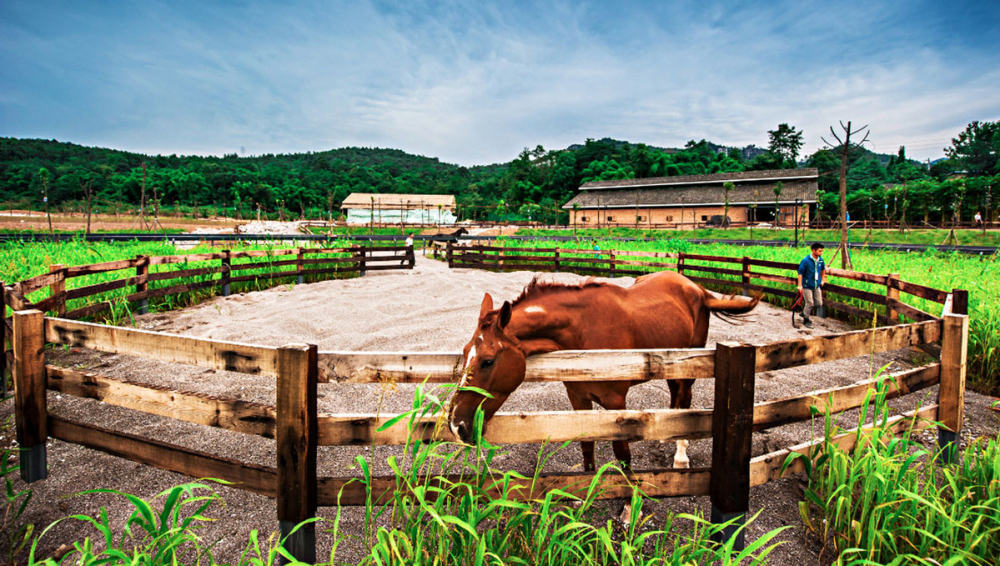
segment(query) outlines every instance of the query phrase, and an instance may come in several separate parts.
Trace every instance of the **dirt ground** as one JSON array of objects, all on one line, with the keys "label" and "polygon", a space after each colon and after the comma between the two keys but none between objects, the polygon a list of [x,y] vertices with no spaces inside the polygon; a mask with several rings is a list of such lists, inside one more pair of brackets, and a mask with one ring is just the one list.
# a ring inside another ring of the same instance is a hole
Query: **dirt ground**
[{"label": "dirt ground", "polygon": [[[459,351],[472,334],[484,291],[500,300],[515,298],[532,277],[532,272],[493,273],[468,269],[448,269],[445,264],[419,257],[414,270],[374,272],[363,278],[322,282],[217,298],[182,311],[139,316],[138,327],[207,338],[280,346],[289,343],[316,343],[320,350]],[[49,477],[29,486],[35,492],[23,518],[39,528],[73,513],[95,514],[104,506],[119,526],[132,510],[121,498],[108,495],[75,495],[83,489],[111,488],[148,498],[189,478],[51,439],[48,447]],[[49,393],[52,412],[248,462],[275,465],[274,441],[139,414],[94,402]],[[112,376],[180,389],[274,404],[274,380],[93,352],[56,352],[48,354],[57,362]],[[757,402],[867,379],[872,369],[887,364],[895,371],[912,367],[914,352],[903,351],[757,374]],[[797,510],[802,479],[789,478],[752,489],[751,512],[763,511],[749,528],[748,541],[779,526],[792,525],[781,537],[786,543],[773,554],[773,564],[816,563],[818,548],[804,537]],[[274,500],[222,486],[225,503],[208,514],[221,519],[201,531],[207,541],[218,541],[213,549],[218,560],[237,560],[253,528],[267,534],[278,530]],[[834,320],[818,320],[814,330],[791,328],[789,312],[762,303],[742,326],[712,319],[709,341],[767,342],[842,331],[847,327]],[[400,412],[411,407],[413,386],[401,386],[392,391],[375,385],[320,384],[319,412]],[[319,457],[319,475],[350,475],[356,454],[368,456],[375,473],[389,473],[386,460],[397,448],[321,447]],[[571,409],[561,384],[526,383],[510,397],[504,411]],[[754,435],[754,456],[810,439],[810,423],[798,423]],[[967,394],[965,439],[996,432],[997,420],[986,396]],[[641,470],[669,465],[674,451],[673,443],[633,442],[634,468]],[[62,543],[98,534],[80,521],[65,521],[45,536],[40,545],[40,556],[48,556]],[[664,408],[670,403],[665,383],[636,385],[628,398],[630,408]],[[512,445],[496,462],[498,469],[532,470],[539,445]],[[709,513],[708,497],[682,497],[660,500],[646,510],[656,514],[664,511]],[[573,470],[582,464],[575,445],[551,458],[546,470]],[[694,467],[711,465],[711,440],[693,441],[689,453]],[[694,391],[694,407],[712,406],[712,380],[699,380]],[[928,389],[897,400],[893,405],[904,410],[936,397],[936,389]],[[361,509],[349,508],[342,515],[342,530],[358,533],[363,515]],[[328,556],[331,537],[318,529],[318,557]],[[354,563],[359,549],[349,547],[338,553],[338,562]],[[598,443],[598,463],[613,459],[609,443]],[[582,278],[571,274],[547,274],[544,279],[576,283]],[[3,432],[2,445],[11,446],[13,433],[10,426]],[[12,419],[11,401],[2,405],[2,416]],[[603,508],[616,514],[622,502],[610,502]],[[332,520],[335,510],[321,507],[320,515]],[[625,286],[632,284],[631,277],[607,280]],[[841,420],[847,426],[856,416],[848,413]],[[17,480],[15,489],[29,487]]]},{"label": "dirt ground", "polygon": [[[233,227],[242,223],[229,218],[204,218],[198,219],[160,216],[158,220],[162,229],[180,229],[186,231],[205,230],[220,231],[232,231]],[[5,210],[0,213],[0,230],[48,231],[48,220],[44,212],[17,210]],[[138,217],[124,214],[120,215],[95,215],[91,219],[91,231],[141,231]],[[82,213],[60,213],[52,215],[52,228],[56,231],[77,231],[86,229],[86,215]],[[147,223],[152,222],[152,217],[146,216]]]}]

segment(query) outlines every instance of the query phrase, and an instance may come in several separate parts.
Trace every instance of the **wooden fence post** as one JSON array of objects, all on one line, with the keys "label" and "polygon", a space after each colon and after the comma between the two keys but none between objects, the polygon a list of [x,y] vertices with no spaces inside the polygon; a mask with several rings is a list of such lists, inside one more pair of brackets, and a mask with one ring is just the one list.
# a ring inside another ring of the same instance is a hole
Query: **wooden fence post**
[{"label": "wooden fence post", "polygon": [[[136,294],[148,292],[149,255],[138,255],[135,260],[136,268]],[[138,314],[144,314],[148,312],[148,300],[145,296],[139,299],[139,305],[137,310]]]},{"label": "wooden fence post", "polygon": [[363,246],[358,246],[356,253],[358,257],[358,262],[359,276],[366,276],[366,248]]},{"label": "wooden fence post", "polygon": [[890,321],[897,323],[900,323],[900,315],[893,307],[893,301],[899,302],[899,285],[898,283],[900,275],[899,273],[890,273],[887,278],[886,290],[887,306],[887,315]]},{"label": "wooden fence post", "polygon": [[412,244],[406,249],[406,257],[408,264],[408,269],[414,269],[415,265],[415,258],[414,245]]},{"label": "wooden fence post", "polygon": [[612,250],[609,254],[609,275],[613,276],[614,274],[616,265],[615,260],[615,255]]},{"label": "wooden fence post", "polygon": [[955,314],[968,314],[968,291],[960,289],[952,289],[953,303],[951,312]]},{"label": "wooden fence post", "polygon": [[683,252],[678,252],[677,263],[677,272],[682,275],[684,274],[684,256]]},{"label": "wooden fence post", "polygon": [[554,252],[554,271],[558,272],[560,269],[560,255],[558,250],[557,248]]},{"label": "wooden fence post", "polygon": [[4,282],[0,280],[0,398],[6,398],[8,392],[7,369],[7,337],[6,304],[6,287]]},{"label": "wooden fence post", "polygon": [[315,517],[317,506],[317,382],[318,370],[317,345],[296,344],[279,347],[276,405],[277,419],[276,435],[277,453],[277,512],[280,531],[284,546],[297,560],[311,564],[315,562],[315,523],[300,526],[293,534],[293,529],[302,522]]},{"label": "wooden fence post", "polygon": [[712,539],[722,543],[738,532],[734,548],[741,550],[745,547],[744,526],[749,509],[750,468],[754,397],[756,348],[750,345],[730,343],[717,343],[715,358],[715,400],[712,421],[713,452],[710,485],[711,521],[717,525],[741,517],[734,524],[716,534]]},{"label": "wooden fence post", "polygon": [[231,291],[231,250],[225,248],[222,252],[223,256],[221,259],[221,267],[222,271],[221,275],[222,291],[222,295],[225,297],[230,295]]},{"label": "wooden fence post", "polygon": [[746,256],[742,256],[742,273],[741,277],[742,283],[742,296],[750,296],[749,290],[750,278],[750,269],[749,258]]},{"label": "wooden fence post", "polygon": [[968,341],[968,320],[967,309],[967,290],[953,290],[952,312],[944,314],[942,323],[940,383],[938,393],[938,420],[945,428],[938,429],[938,442],[942,458],[946,462],[955,462],[964,413],[964,399]]},{"label": "wooden fence post", "polygon": [[27,310],[14,312],[13,329],[15,404],[16,438],[19,445],[20,476],[26,483],[47,478],[46,460],[47,424],[46,379],[44,364],[44,313],[37,310]]},{"label": "wooden fence post", "polygon": [[304,276],[302,273],[304,266],[303,259],[304,261],[304,252],[302,247],[299,247],[297,253],[297,258],[296,269],[298,273],[297,278],[297,284],[304,284]]},{"label": "wooden fence post", "polygon": [[51,297],[60,297],[55,304],[53,309],[57,316],[64,316],[66,311],[65,288],[65,282],[66,278],[65,269],[65,265],[59,264],[52,264],[50,267],[50,273],[60,272],[61,274],[57,280],[50,284]]},{"label": "wooden fence post", "polygon": [[451,268],[453,267],[453,242],[449,241],[448,240],[446,250],[446,258],[448,267]]}]

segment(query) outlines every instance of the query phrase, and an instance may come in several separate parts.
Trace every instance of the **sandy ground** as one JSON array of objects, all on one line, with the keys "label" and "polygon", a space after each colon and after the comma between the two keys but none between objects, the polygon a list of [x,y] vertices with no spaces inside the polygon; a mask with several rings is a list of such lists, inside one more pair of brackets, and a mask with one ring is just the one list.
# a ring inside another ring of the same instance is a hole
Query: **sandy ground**
[{"label": "sandy ground", "polygon": [[[179,312],[154,313],[138,317],[139,327],[200,337],[280,346],[289,343],[316,343],[320,350],[459,351],[472,334],[484,291],[498,300],[515,298],[534,275],[528,272],[494,273],[465,269],[449,270],[443,263],[419,257],[414,271],[375,272],[363,278],[322,282],[217,298]],[[54,440],[49,442],[49,478],[29,486],[35,491],[24,518],[39,527],[73,513],[96,514],[103,505],[119,526],[132,509],[119,498],[104,494],[72,496],[83,489],[112,488],[148,498],[189,478]],[[274,465],[274,441],[171,421],[50,393],[50,411],[244,461]],[[220,396],[274,403],[273,380],[92,352],[53,352],[49,354],[54,361],[117,377]],[[866,379],[872,367],[890,364],[893,371],[911,367],[912,352],[903,351],[875,356],[757,374],[757,402]],[[749,539],[778,526],[793,525],[782,537],[787,543],[774,553],[774,564],[817,562],[815,544],[804,540],[797,509],[802,480],[792,477],[751,490],[751,511],[764,510],[749,530]],[[278,530],[273,500],[222,486],[225,504],[209,514],[222,519],[202,530],[206,540],[214,542],[217,559],[236,561],[253,528],[267,534]],[[813,330],[791,328],[789,312],[762,303],[740,327],[713,318],[708,341],[766,342],[841,331],[847,327],[833,320],[820,320]],[[413,387],[403,386],[391,390],[372,385],[320,384],[320,412],[398,412],[411,407]],[[319,456],[320,475],[354,474],[350,464],[358,453],[369,457],[376,473],[387,473],[386,457],[399,451],[393,448],[322,447]],[[570,410],[562,384],[528,384],[515,391],[504,410]],[[985,396],[968,394],[964,438],[996,433],[997,420]],[[755,456],[810,438],[810,424],[801,423],[754,435]],[[633,442],[634,468],[641,470],[669,465],[673,454],[673,443]],[[59,544],[96,534],[91,527],[76,521],[65,521],[44,537],[40,547],[41,556],[49,555]],[[647,383],[634,387],[629,397],[629,408],[664,408],[670,403],[665,383]],[[540,447],[536,445],[516,445],[495,461],[499,469],[531,470]],[[709,503],[706,497],[678,497],[656,502],[649,510],[708,513]],[[572,470],[582,464],[578,448],[573,446],[550,460],[547,470]],[[702,439],[691,444],[692,466],[710,466],[712,442]],[[694,394],[694,407],[710,407],[713,394],[711,380],[698,380]],[[343,530],[359,532],[362,515],[360,509],[347,509],[343,516]],[[934,388],[899,399],[895,406],[906,409],[937,394]],[[613,459],[609,443],[598,443],[598,463]],[[582,278],[571,274],[547,274],[545,279],[576,283]],[[320,533],[319,557],[328,556],[330,536]],[[353,564],[357,549],[347,548],[337,561]],[[9,401],[2,406],[3,417],[11,418],[13,408]],[[1,441],[8,447],[14,432],[7,428]],[[622,503],[610,502],[603,508],[614,514]],[[332,519],[335,509],[321,507],[320,515]],[[627,287],[631,277],[608,280]],[[847,414],[841,421],[847,426],[854,415]],[[15,489],[27,487],[17,479]]]}]

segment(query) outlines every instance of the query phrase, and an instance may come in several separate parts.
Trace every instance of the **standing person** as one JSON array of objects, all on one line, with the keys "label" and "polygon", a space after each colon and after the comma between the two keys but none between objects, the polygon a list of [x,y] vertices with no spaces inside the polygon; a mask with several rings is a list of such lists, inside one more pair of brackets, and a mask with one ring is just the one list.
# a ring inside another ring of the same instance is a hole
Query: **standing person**
[{"label": "standing person", "polygon": [[816,242],[811,245],[811,253],[801,260],[798,268],[797,289],[803,295],[804,303],[803,311],[804,325],[808,328],[812,327],[810,316],[811,308],[816,306],[816,317],[825,318],[825,314],[822,299],[821,289],[826,280],[826,268],[822,255],[824,248],[822,243]]},{"label": "standing person", "polygon": [[981,214],[978,210],[975,214],[974,219],[975,219],[976,227],[980,227],[983,225],[982,216]]},{"label": "standing person", "polygon": [[[408,233],[405,242],[405,247],[412,251],[414,241],[412,233]],[[408,261],[404,258],[400,263],[400,265],[404,265]]]}]

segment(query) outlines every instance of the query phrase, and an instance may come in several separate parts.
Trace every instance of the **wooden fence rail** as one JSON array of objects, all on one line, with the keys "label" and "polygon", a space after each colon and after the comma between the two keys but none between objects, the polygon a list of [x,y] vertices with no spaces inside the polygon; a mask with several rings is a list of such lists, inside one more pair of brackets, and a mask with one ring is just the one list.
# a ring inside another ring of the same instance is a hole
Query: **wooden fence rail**
[{"label": "wooden fence rail", "polygon": [[[0,340],[12,335],[17,435],[22,448],[21,473],[27,482],[46,477],[45,441],[50,436],[158,467],[198,477],[213,476],[276,499],[281,534],[289,534],[298,523],[315,515],[319,505],[364,504],[369,496],[382,502],[399,487],[394,477],[374,477],[367,484],[350,477],[318,477],[317,448],[322,445],[398,445],[414,440],[453,440],[452,433],[437,416],[397,419],[395,414],[318,414],[316,403],[319,384],[456,382],[462,355],[450,352],[318,352],[316,346],[294,345],[277,348],[201,339],[44,316],[41,311],[19,309]],[[910,293],[946,304],[943,318],[771,344],[717,344],[715,349],[564,351],[530,357],[526,379],[537,381],[635,380],[709,378],[716,380],[714,409],[631,411],[554,411],[496,414],[484,434],[491,442],[532,443],[588,440],[644,440],[713,439],[712,468],[635,471],[601,477],[602,497],[625,497],[637,485],[651,496],[710,495],[713,520],[720,522],[749,514],[749,488],[803,469],[800,463],[781,469],[790,453],[812,454],[821,444],[815,441],[751,458],[752,432],[808,419],[814,409],[840,411],[863,406],[876,382],[872,379],[757,404],[753,402],[755,373],[898,349],[941,344],[939,362],[892,375],[888,395],[898,396],[940,383],[937,404],[897,417],[893,427],[930,426],[920,419],[941,421],[940,444],[953,447],[962,422],[968,320],[961,307],[968,302],[964,292],[945,293],[902,283],[895,277],[845,274],[856,280],[883,285],[885,296],[863,291],[852,298],[892,307],[890,291]],[[148,385],[44,363],[45,342],[252,374],[275,380],[277,392],[275,406]],[[275,439],[278,454],[274,467],[236,461],[47,413],[45,389],[176,420]],[[542,474],[536,481],[512,478],[515,496],[529,500],[552,488],[583,489],[596,479],[593,473]],[[739,264],[739,270],[698,271],[735,277],[729,283],[754,287],[746,281],[750,266],[784,269],[775,262],[681,254],[652,256],[694,271],[702,260]],[[296,530],[287,546],[302,561],[315,559],[315,531],[308,528]],[[61,266],[26,286],[36,291],[64,283],[66,274],[85,271]],[[4,288],[3,301],[13,306],[29,306],[22,284]],[[574,254],[594,254],[592,250],[559,250],[548,265],[573,268]],[[316,258],[296,249],[287,262],[299,274]],[[374,256],[357,251],[347,264],[364,269],[378,268]],[[229,276],[237,252],[214,254],[221,263],[213,272]],[[611,271],[630,261],[627,254],[601,252]],[[149,280],[154,273],[127,274],[125,287]],[[454,266],[461,266],[463,253],[450,246],[447,252]],[[412,262],[412,249],[390,258],[394,264]],[[132,269],[136,263],[107,262],[100,269]],[[846,447],[859,435],[849,433],[833,440]],[[450,479],[427,477],[428,484]]]}]

